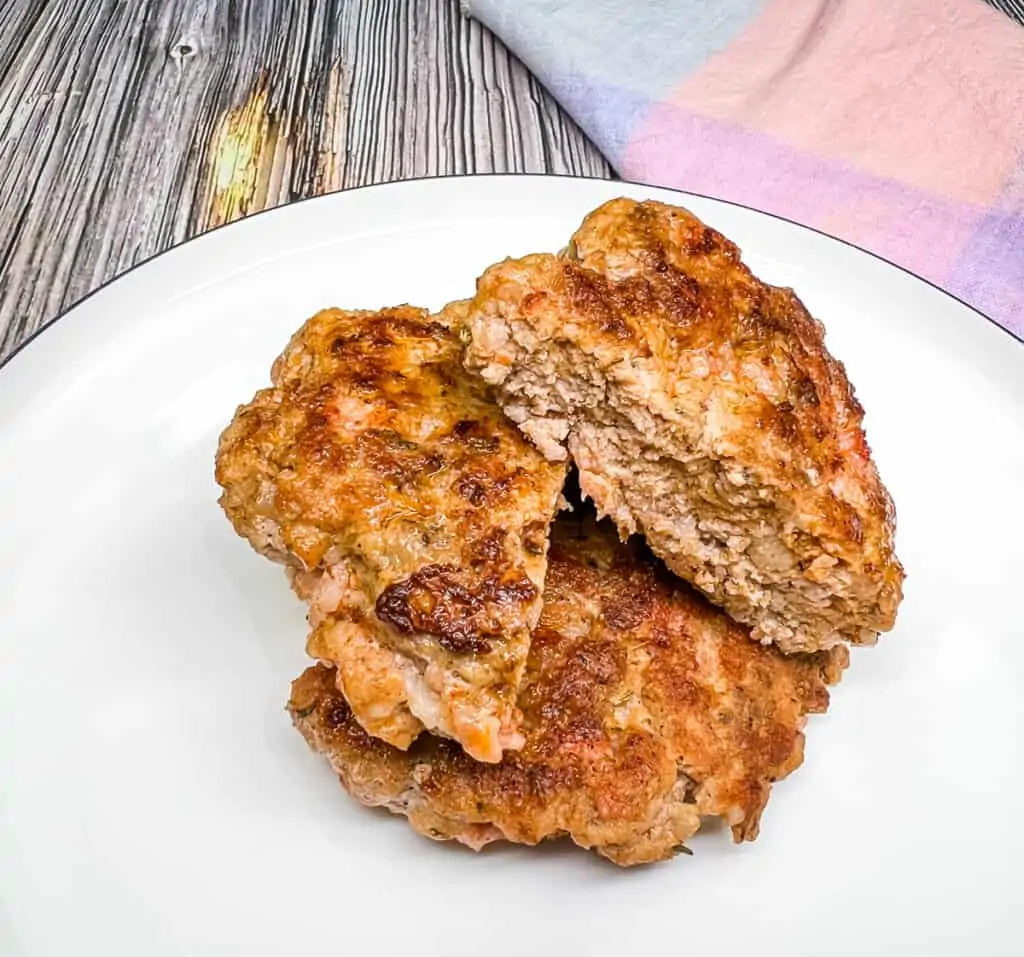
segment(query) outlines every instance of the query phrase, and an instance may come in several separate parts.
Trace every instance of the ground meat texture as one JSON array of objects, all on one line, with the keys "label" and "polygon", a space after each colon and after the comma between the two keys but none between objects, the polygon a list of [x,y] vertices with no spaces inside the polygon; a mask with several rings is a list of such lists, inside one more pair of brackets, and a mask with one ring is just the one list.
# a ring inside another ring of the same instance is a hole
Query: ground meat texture
[{"label": "ground meat texture", "polygon": [[237,531],[259,551],[290,566],[294,588],[310,605],[309,654],[333,667],[335,682],[364,731],[402,749],[425,728],[454,739],[478,760],[495,762],[505,749],[521,745],[516,697],[540,603],[546,565],[547,529],[558,506],[566,468],[547,461],[503,414],[486,387],[462,369],[460,340],[443,322],[420,309],[406,306],[377,312],[328,310],[315,315],[296,334],[272,369],[272,384],[239,409],[220,441],[216,465],[222,506]]},{"label": "ground meat texture", "polygon": [[827,709],[829,684],[838,680],[849,658],[845,646],[812,654],[787,655],[749,640],[749,633],[669,572],[642,547],[621,545],[611,524],[560,518],[555,525],[543,605],[518,697],[525,745],[496,764],[477,763],[451,742],[424,734],[405,752],[368,735],[354,718],[329,668],[314,666],[294,682],[289,707],[294,723],[312,748],[326,756],[348,791],[359,801],[406,815],[415,830],[437,840],[456,840],[476,849],[500,840],[529,844],[564,835],[623,866],[658,861],[680,852],[706,816],[724,818],[736,841],[754,840],[773,783],[802,763],[806,715]]},{"label": "ground meat texture", "polygon": [[453,313],[467,342],[465,367],[493,387],[505,412],[551,461],[574,461],[582,490],[627,535],[639,531],[670,568],[751,629],[754,638],[792,652],[825,649],[844,641],[869,644],[894,624],[904,573],[894,553],[895,511],[871,458],[861,426],[863,414],[842,366],[825,349],[823,326],[809,315],[793,291],[763,284],[750,273],[733,244],[686,211],[659,203],[618,199],[590,214],[561,256],[540,254],[496,264],[480,277],[476,296]]}]

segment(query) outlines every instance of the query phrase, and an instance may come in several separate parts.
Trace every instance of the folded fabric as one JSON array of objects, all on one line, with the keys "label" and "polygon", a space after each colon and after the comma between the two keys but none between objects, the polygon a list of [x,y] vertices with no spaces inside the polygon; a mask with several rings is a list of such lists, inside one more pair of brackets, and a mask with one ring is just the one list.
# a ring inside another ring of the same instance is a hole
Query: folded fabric
[{"label": "folded fabric", "polygon": [[624,178],[675,187],[744,204],[810,225],[870,250],[943,287],[1020,336],[1024,336],[1024,27],[976,0],[706,0],[463,0],[463,9],[496,32],[572,114]]}]

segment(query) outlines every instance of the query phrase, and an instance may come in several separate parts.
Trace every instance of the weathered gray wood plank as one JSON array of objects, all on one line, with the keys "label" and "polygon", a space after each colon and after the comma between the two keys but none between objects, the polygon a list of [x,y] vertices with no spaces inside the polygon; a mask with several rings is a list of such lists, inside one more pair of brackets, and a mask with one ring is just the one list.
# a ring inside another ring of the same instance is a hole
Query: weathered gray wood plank
[{"label": "weathered gray wood plank", "polygon": [[[72,0],[1,0],[0,5],[0,359],[65,307],[129,266],[208,227],[263,208],[337,188],[412,176],[489,171],[540,171],[609,176],[608,165],[552,99],[484,28],[459,16],[457,0]],[[1014,18],[1024,22],[1024,0],[987,0]]]},{"label": "weathered gray wood plank", "polygon": [[607,163],[516,59],[480,25],[460,17],[457,0],[106,0],[6,0],[0,4],[0,358],[71,303],[133,264],[207,228],[269,206],[339,188],[414,176],[491,171],[529,171],[609,176]]}]

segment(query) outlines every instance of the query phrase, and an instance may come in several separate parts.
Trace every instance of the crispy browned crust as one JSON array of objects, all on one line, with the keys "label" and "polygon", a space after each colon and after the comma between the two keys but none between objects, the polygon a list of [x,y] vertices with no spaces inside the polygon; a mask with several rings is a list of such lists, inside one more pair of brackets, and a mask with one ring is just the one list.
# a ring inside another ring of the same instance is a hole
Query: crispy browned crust
[{"label": "crispy browned crust", "polygon": [[669,565],[754,630],[755,637],[790,650],[812,650],[844,640],[867,643],[892,626],[901,596],[902,570],[893,550],[895,511],[871,459],[861,426],[863,415],[842,365],[825,348],[823,326],[809,314],[792,290],[764,285],[742,264],[737,247],[682,208],[618,198],[589,214],[563,256],[535,255],[494,265],[480,278],[476,297],[458,313],[468,339],[467,366],[494,385],[506,411],[552,459],[570,452],[580,469],[582,488],[625,534],[640,530]]},{"label": "crispy browned crust", "polygon": [[557,506],[565,468],[548,464],[504,418],[483,387],[462,372],[457,338],[427,312],[408,306],[374,312],[322,311],[304,325],[272,368],[272,385],[239,410],[219,442],[216,477],[224,490],[220,501],[235,528],[260,551],[295,568],[294,587],[312,605],[310,653],[339,667],[339,681],[368,730],[406,747],[424,725],[461,741],[477,758],[493,761],[517,741],[515,697],[539,603],[546,561],[546,529]]},{"label": "crispy browned crust", "polygon": [[837,682],[848,658],[844,647],[812,655],[786,656],[750,641],[747,633],[639,549],[617,544],[609,530],[559,519],[555,526],[541,620],[536,630],[519,698],[526,744],[496,765],[477,764],[449,742],[424,735],[405,753],[364,734],[326,667],[311,668],[294,682],[289,706],[294,722],[312,747],[327,757],[349,791],[360,801],[406,814],[417,831],[438,839],[455,839],[476,848],[500,839],[529,844],[563,834],[622,865],[669,858],[699,827],[701,815],[723,816],[737,841],[753,839],[772,784],[802,763],[804,715],[827,709],[827,684]]}]

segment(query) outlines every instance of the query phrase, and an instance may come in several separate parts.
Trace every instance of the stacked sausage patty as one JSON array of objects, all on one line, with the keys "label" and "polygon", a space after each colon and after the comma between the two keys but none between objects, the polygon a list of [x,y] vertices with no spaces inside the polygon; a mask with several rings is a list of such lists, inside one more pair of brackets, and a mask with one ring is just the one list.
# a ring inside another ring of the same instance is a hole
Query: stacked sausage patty
[{"label": "stacked sausage patty", "polygon": [[748,632],[671,574],[638,543],[619,544],[613,525],[559,518],[554,525],[542,610],[519,691],[524,746],[494,766],[474,761],[456,743],[425,734],[406,752],[370,737],[355,718],[330,669],[318,664],[294,682],[288,710],[310,746],[326,756],[348,790],[360,801],[405,814],[418,831],[435,839],[454,839],[477,849],[497,839],[529,844],[562,834],[622,865],[657,861],[678,852],[707,816],[725,819],[737,840],[754,839],[771,785],[802,763],[805,716],[827,709],[829,684],[837,681],[848,657],[845,647],[789,657],[751,641]]},{"label": "stacked sausage patty", "polygon": [[843,642],[870,643],[894,622],[904,576],[893,551],[894,509],[873,465],[861,426],[863,414],[841,364],[826,351],[823,326],[811,317],[792,291],[764,285],[751,274],[734,245],[686,211],[658,203],[619,199],[590,214],[561,256],[535,255],[494,265],[479,280],[477,295],[461,313],[468,326],[467,366],[495,387],[502,408],[552,461],[574,459],[584,491],[626,536],[639,531],[673,571],[699,588],[737,620],[752,626],[754,638],[791,651],[813,651]]},{"label": "stacked sausage patty", "polygon": [[[848,659],[846,643],[870,643],[894,622],[903,574],[893,550],[894,512],[863,438],[860,409],[841,365],[826,352],[823,329],[791,292],[761,284],[742,263],[737,248],[683,209],[622,199],[595,210],[560,255],[539,254],[494,265],[479,280],[476,295],[434,314],[407,306],[373,312],[324,311],[307,322],[272,368],[272,385],[239,410],[221,439],[216,462],[222,504],[236,530],[263,554],[286,565],[294,589],[309,605],[308,653],[319,662],[294,682],[289,708],[295,724],[358,800],[403,813],[422,834],[479,848],[498,839],[530,844],[564,835],[622,865],[671,857],[710,815],[727,820],[736,840],[754,839],[771,784],[802,763],[805,716],[822,710]],[[569,464],[590,504],[557,518]]]},{"label": "stacked sausage patty", "polygon": [[289,566],[295,591],[310,604],[309,654],[336,667],[336,682],[366,731],[402,749],[425,729],[453,738],[479,761],[499,761],[504,748],[521,746],[516,695],[540,610],[550,523],[559,503],[565,464],[547,462],[491,400],[484,386],[463,370],[458,337],[424,310],[403,307],[375,312],[323,311],[306,322],[274,365],[271,386],[240,409],[220,440],[216,477],[225,490],[220,501],[236,530],[260,552]]}]

